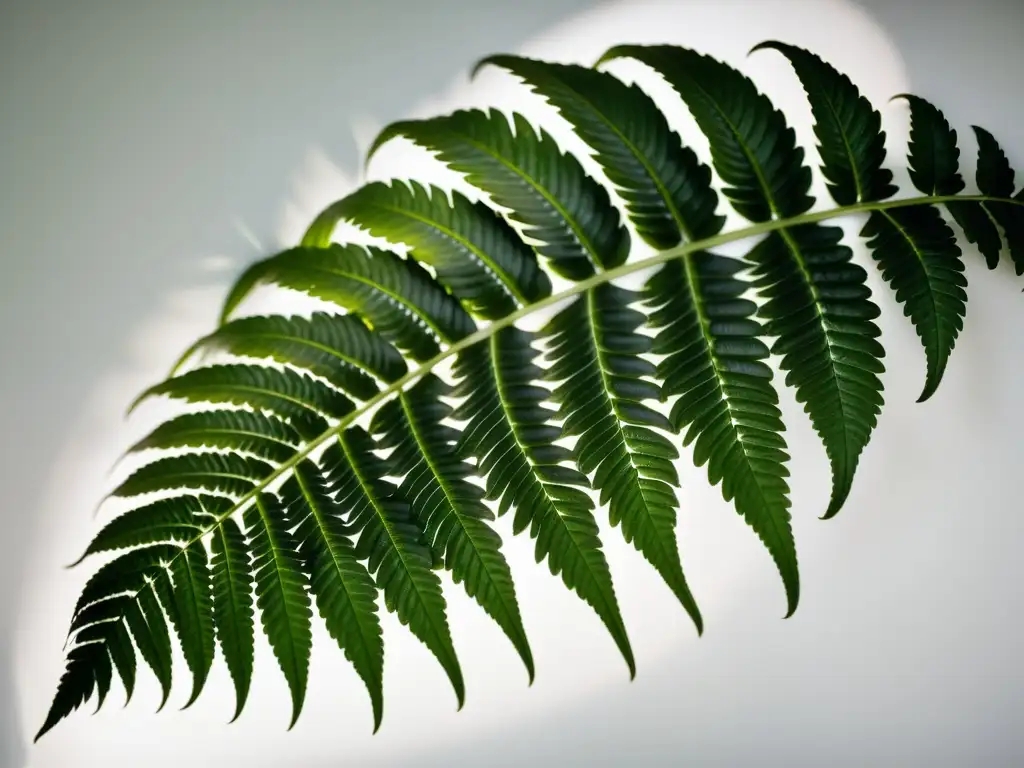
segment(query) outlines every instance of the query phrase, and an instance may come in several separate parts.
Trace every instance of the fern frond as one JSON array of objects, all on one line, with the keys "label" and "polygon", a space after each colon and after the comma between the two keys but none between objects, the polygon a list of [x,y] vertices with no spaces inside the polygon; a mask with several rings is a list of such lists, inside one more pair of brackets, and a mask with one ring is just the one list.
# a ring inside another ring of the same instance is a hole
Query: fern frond
[{"label": "fern frond", "polygon": [[131,447],[127,452],[134,453],[149,449],[200,448],[216,449],[220,448],[253,455],[267,461],[283,461],[295,454],[302,440],[300,433],[289,424],[269,414],[239,410],[214,410],[183,414],[163,423]]},{"label": "fern frond", "polygon": [[292,420],[319,422],[322,416],[342,417],[354,408],[352,401],[339,391],[309,376],[290,369],[277,369],[254,365],[233,364],[212,366],[196,369],[167,380],[148,389],[136,402],[152,396],[162,395],[192,403],[228,403],[271,411],[284,418]]},{"label": "fern frond", "polygon": [[332,244],[326,239],[317,247],[294,248],[252,265],[235,283],[222,311],[223,323],[260,283],[271,283],[305,293],[361,315],[384,338],[418,361],[428,360],[439,352],[438,342],[451,343],[471,334],[476,326],[460,303],[436,283],[426,270],[415,262],[378,248]]},{"label": "fern frond", "polygon": [[562,575],[563,582],[594,609],[608,629],[629,667],[631,676],[635,674],[635,663],[594,519],[589,479],[577,469],[568,465],[572,453],[555,442],[562,430],[548,423],[556,415],[544,403],[550,392],[537,384],[542,378],[532,335],[513,326],[495,333],[486,345],[473,346],[459,355],[454,367],[459,383],[454,394],[465,399],[454,416],[468,423],[459,439],[460,451],[477,459],[479,471],[487,477],[486,498],[499,502],[499,516],[514,508],[513,533],[518,534],[527,528],[536,540],[535,557],[538,563],[546,559],[552,575]]},{"label": "fern frond", "polygon": [[928,373],[925,385],[918,402],[928,399],[937,388],[958,335],[962,329],[966,306],[966,279],[960,251],[953,233],[934,206],[921,206],[872,213],[861,234],[869,239],[868,244],[882,271],[883,276],[895,292],[896,300],[905,305],[905,314],[911,318],[924,345],[927,358]]},{"label": "fern frond", "polygon": [[589,146],[625,204],[627,212],[639,235],[652,246],[662,249],[679,244],[681,224],[689,240],[710,237],[720,231],[725,219],[716,214],[717,196],[710,187],[711,171],[701,164],[692,150],[684,146],[652,99],[635,85],[626,85],[609,74],[576,65],[559,64],[506,55],[487,57],[477,65],[492,64],[504,68],[521,78],[555,107]]},{"label": "fern frond", "polygon": [[292,713],[289,729],[294,726],[301,712],[307,687],[309,658],[311,647],[311,611],[306,578],[302,570],[296,541],[279,499],[266,493],[256,496],[245,514],[246,534],[253,557],[256,600],[263,628],[289,686],[292,700]]},{"label": "fern frond", "polygon": [[550,279],[537,263],[536,254],[516,236],[509,226],[484,204],[470,202],[465,196],[453,192],[449,203],[448,193],[436,187],[426,187],[415,182],[386,184],[377,182],[365,186],[330,207],[313,226],[333,227],[335,221],[346,220],[392,242],[407,245],[416,259],[433,267],[442,283],[451,287],[452,293],[467,304],[470,311],[488,319],[495,319],[549,294],[551,289]]},{"label": "fern frond", "polygon": [[354,427],[339,433],[324,457],[329,483],[340,505],[348,509],[346,520],[358,537],[355,549],[357,558],[369,560],[367,565],[384,597],[385,604],[432,652],[448,676],[461,709],[465,694],[462,673],[451,639],[444,600],[437,575],[432,571],[430,549],[421,530],[416,524],[409,503],[385,477],[388,467],[374,452],[375,442],[362,428]]},{"label": "fern frond", "polygon": [[254,620],[251,576],[252,570],[251,554],[243,533],[233,519],[225,518],[215,527],[211,541],[211,569],[214,599],[214,624],[217,638],[236,691],[236,707],[232,722],[241,714],[247,699],[251,683],[254,659]]},{"label": "fern frond", "polygon": [[786,462],[788,458],[771,370],[764,362],[769,350],[759,338],[763,328],[753,317],[756,306],[741,296],[747,287],[736,275],[745,267],[733,259],[708,253],[696,253],[684,263],[670,263],[650,280],[645,290],[652,310],[651,324],[660,330],[651,351],[665,356],[657,371],[666,395],[679,395],[669,415],[675,430],[687,429],[683,444],[693,444],[696,465],[708,464],[708,478],[714,485],[722,481],[725,500],[735,500],[736,507],[766,545],[782,575],[787,594],[789,615],[796,609],[799,596],[799,576],[790,520]]},{"label": "fern frond", "polygon": [[450,388],[437,377],[428,376],[377,411],[370,429],[378,436],[382,449],[394,449],[389,458],[390,474],[405,477],[398,492],[410,501],[420,529],[425,532],[428,546],[452,573],[456,583],[463,583],[467,594],[476,600],[504,631],[518,652],[532,681],[534,674],[533,658],[522,622],[509,567],[500,549],[501,537],[485,523],[495,516],[482,502],[483,490],[466,480],[473,472],[471,466],[460,458],[455,449],[456,432],[441,422],[453,411],[440,398],[450,394]]},{"label": "fern frond", "polygon": [[431,150],[449,167],[465,175],[468,182],[488,193],[495,204],[509,210],[509,218],[520,225],[524,234],[540,242],[537,252],[546,258],[553,271],[567,279],[581,280],[594,274],[596,268],[610,268],[622,263],[629,254],[629,240],[618,226],[617,216],[607,214],[613,211],[607,191],[587,175],[574,156],[562,152],[553,139],[543,131],[536,131],[524,117],[518,114],[513,115],[514,130],[501,112],[472,110],[424,121],[396,123],[384,129],[371,147],[370,154],[392,137],[404,136]]},{"label": "fern frond", "polygon": [[377,589],[369,572],[356,556],[349,529],[344,522],[347,512],[331,495],[329,485],[320,468],[306,459],[300,464],[283,488],[290,520],[297,521],[296,538],[310,576],[310,590],[327,628],[365,683],[371,698],[375,731],[379,728],[383,711],[383,669],[384,649],[381,629],[375,600]]},{"label": "fern frond", "polygon": [[545,372],[549,381],[558,382],[552,396],[559,404],[564,434],[579,437],[574,453],[581,471],[594,474],[594,486],[600,490],[600,502],[608,504],[612,526],[622,525],[622,534],[655,566],[701,632],[703,627],[700,613],[683,574],[675,532],[677,500],[673,488],[679,481],[673,462],[679,452],[659,430],[673,431],[669,421],[642,401],[662,399],[660,387],[644,378],[655,373],[653,364],[637,356],[651,349],[650,339],[635,332],[645,318],[628,305],[637,295],[608,284],[593,289],[553,318],[545,333],[549,338],[551,367]]},{"label": "fern frond", "polygon": [[[192,678],[188,707],[204,688],[219,644],[235,688],[235,719],[246,705],[253,674],[256,612],[290,690],[292,726],[304,707],[314,608],[368,689],[375,731],[382,723],[384,650],[377,596],[438,660],[462,707],[465,684],[450,632],[439,570],[448,571],[501,627],[533,677],[533,658],[495,518],[511,512],[513,535],[529,529],[537,559],[596,611],[634,674],[635,662],[595,520],[596,505],[661,575],[701,631],[702,619],[684,574],[676,534],[679,447],[684,446],[762,540],[781,574],[791,615],[801,590],[790,512],[787,446],[769,359],[775,357],[823,443],[832,469],[828,518],[843,506],[880,412],[883,350],[867,275],[832,220],[865,213],[863,235],[884,279],[922,340],[928,365],[922,400],[935,393],[963,325],[967,300],[962,244],[943,216],[943,207],[994,268],[1005,243],[1018,274],[1024,273],[1024,199],[1004,150],[978,126],[977,195],[965,192],[954,128],[938,109],[917,95],[903,95],[910,108],[909,174],[918,196],[897,197],[880,116],[850,79],[809,50],[770,40],[752,50],[774,50],[790,62],[810,104],[822,173],[835,207],[812,208],[811,169],[784,115],[737,69],[695,51],[668,46],[617,46],[601,62],[629,56],[657,70],[681,98],[711,147],[711,168],[685,145],[650,95],[604,71],[501,54],[479,63],[505,68],[548,102],[592,151],[598,174],[521,116],[480,109],[392,124],[375,140],[371,155],[393,137],[409,137],[483,193],[483,201],[413,181],[372,182],[325,209],[296,246],[246,268],[227,295],[219,327],[190,346],[170,375],[141,394],[201,406],[162,423],[129,448],[130,453],[167,451],[137,468],[109,494],[127,500],[159,492],[104,525],[78,561],[100,553],[112,558],[89,578],[70,618],[67,665],[37,738],[94,696],[102,707],[117,675],[131,699],[140,658],[156,675],[164,707],[173,686],[173,630]],[[234,316],[255,288],[265,284],[306,294],[336,308],[307,316]],[[391,243],[400,251],[330,242],[342,220]],[[716,188],[747,223],[725,232]],[[752,242],[742,259],[718,254],[717,247]],[[637,235],[653,252],[636,253],[620,205]],[[219,360],[180,372],[181,366],[214,351]],[[644,275],[640,293],[619,282]]]},{"label": "fern frond", "polygon": [[244,318],[228,323],[197,342],[183,356],[182,363],[198,351],[219,350],[238,356],[266,358],[307,370],[355,398],[365,400],[380,392],[376,381],[392,382],[407,372],[407,366],[399,352],[352,315],[332,315],[318,311],[311,318],[274,316]]}]

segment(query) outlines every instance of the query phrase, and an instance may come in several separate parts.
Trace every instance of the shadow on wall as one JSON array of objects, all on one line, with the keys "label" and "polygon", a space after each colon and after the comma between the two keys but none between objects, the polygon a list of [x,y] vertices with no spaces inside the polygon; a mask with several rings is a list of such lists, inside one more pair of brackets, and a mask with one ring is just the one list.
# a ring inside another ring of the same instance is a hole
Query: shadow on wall
[{"label": "shadow on wall", "polygon": [[[0,434],[25,436],[16,462],[5,461],[3,483],[19,526],[30,526],[56,459],[78,476],[100,478],[109,466],[110,419],[139,388],[161,375],[180,349],[163,343],[124,350],[141,319],[152,320],[159,306],[163,336],[189,340],[211,325],[228,274],[279,245],[281,203],[311,145],[320,147],[341,167],[358,168],[355,146],[340,136],[360,120],[356,109],[386,123],[461,75],[477,56],[520,47],[527,40],[554,59],[550,34],[540,33],[590,2],[195,3],[125,11],[111,3],[68,11],[59,20],[25,10],[0,33],[0,72],[15,71],[6,58],[27,55],[36,39],[51,40],[32,77],[46,84],[15,138],[43,135],[48,143],[28,143],[11,176],[34,180],[17,200],[0,199],[22,239],[4,247],[34,257],[4,290],[0,321],[36,330],[6,341],[4,358],[27,362],[18,379],[0,369],[4,402],[48,402],[41,414],[23,409],[0,412]],[[815,748],[822,759],[841,744],[851,761],[865,765],[874,746],[890,756],[911,749],[930,733],[932,748],[950,756],[983,733],[990,745],[1007,736],[998,706],[1013,700],[1012,676],[989,691],[961,690],[962,680],[945,681],[987,723],[949,726],[957,714],[932,679],[950,664],[978,653],[965,635],[945,632],[939,597],[925,595],[913,611],[905,595],[920,592],[951,565],[933,554],[960,545],[973,560],[958,590],[943,585],[948,597],[965,600],[1019,570],[1007,571],[1021,527],[994,519],[1005,531],[992,542],[952,528],[971,483],[990,480],[996,511],[1007,504],[992,473],[1000,452],[957,430],[971,416],[1015,398],[1008,382],[984,382],[982,360],[996,352],[979,330],[997,330],[1015,292],[989,275],[970,272],[974,287],[967,328],[944,387],[947,407],[908,411],[923,367],[913,335],[888,296],[883,297],[891,371],[886,380],[890,402],[845,517],[827,525],[812,518],[825,484],[799,486],[798,535],[808,585],[801,615],[780,623],[776,575],[698,472],[687,472],[685,508],[699,521],[684,554],[696,588],[706,594],[710,636],[697,645],[661,594],[649,599],[645,590],[657,581],[621,579],[622,601],[642,665],[637,684],[618,677],[589,695],[527,716],[557,696],[559,670],[536,597],[554,582],[533,579],[528,549],[519,538],[514,562],[528,623],[542,631],[536,640],[539,682],[524,695],[520,669],[509,673],[511,715],[522,716],[514,738],[494,724],[504,694],[484,659],[467,669],[472,701],[454,724],[439,716],[435,741],[419,745],[423,764],[475,764],[472,755],[496,755],[497,765],[516,765],[546,757],[561,764],[622,762],[642,755],[648,763],[668,762],[674,749],[708,761],[751,761],[758,752],[806,760]],[[935,41],[947,40],[950,29],[972,29],[976,51],[1013,26],[996,13],[951,6],[947,14],[920,15],[914,3],[863,2],[906,62],[915,91],[936,100],[962,126],[975,117],[1013,149],[1024,145],[1019,116],[993,94],[1012,91],[1011,68],[983,69],[982,60],[938,58]],[[365,748],[367,709],[353,675],[313,654],[321,676],[355,690],[354,720],[309,706],[295,733],[283,735],[282,711],[257,701],[283,692],[283,685],[254,694],[248,720],[226,729],[230,685],[219,680],[187,716],[167,710],[157,717],[146,708],[154,698],[146,689],[132,702],[140,719],[138,733],[111,703],[93,720],[81,712],[65,729],[64,753],[113,747],[90,740],[115,733],[128,754],[144,747],[147,734],[161,733],[168,762],[186,730],[212,759],[237,752],[244,730],[265,721],[278,742],[333,734],[331,720],[353,730],[351,748]],[[789,33],[766,25],[702,42],[690,29],[726,28],[701,22],[666,36],[739,61],[748,44],[773,35],[830,53],[853,45],[844,23],[815,26],[803,0],[778,3],[779,19],[804,19]],[[397,748],[402,717],[435,698],[409,688],[410,669],[427,662],[416,654],[410,661],[388,655],[388,713],[372,759],[410,759]],[[34,539],[58,544],[53,563],[70,561],[96,527],[87,517],[93,499],[34,525]],[[995,679],[1021,634],[982,603],[957,608],[970,614],[975,633],[1001,632],[1003,642],[969,668],[977,679]],[[722,557],[757,560],[757,584],[716,608]],[[25,752],[13,698],[0,698],[0,763],[19,767],[32,755]],[[474,642],[505,661],[492,629],[480,623],[453,628],[461,654]],[[941,462],[952,433],[963,437],[961,447],[992,451],[970,467],[971,482],[953,476],[964,473],[955,461]],[[14,605],[29,548],[14,548],[6,567],[2,606]],[[600,627],[573,603],[565,603],[583,629],[562,642],[582,639],[605,653]],[[13,656],[0,634],[0,694],[11,690]],[[923,509],[900,517],[916,483],[933,485]],[[24,627],[45,626],[53,605],[26,604]],[[782,742],[813,724],[818,739],[798,754]],[[723,734],[727,723],[741,723],[752,735],[746,751]],[[788,393],[795,443],[814,443]],[[610,555],[628,570],[638,563],[606,534]],[[893,689],[876,672],[887,663],[903,664]],[[1022,417],[1006,413],[999,434],[1009,442]],[[719,537],[707,540],[704,515],[725,521]],[[861,583],[869,565],[872,589],[891,588],[876,604]],[[44,227],[44,211],[67,212],[62,228]],[[232,222],[242,220],[259,246],[247,248]],[[675,2],[673,19],[711,4]],[[274,676],[274,660],[266,654],[256,660],[265,680]],[[832,675],[846,700],[822,689],[822,676]],[[37,679],[46,690],[31,699],[48,700],[56,675]],[[796,474],[820,470],[820,456],[794,467]],[[917,651],[921,636],[935,637],[932,655]],[[782,730],[783,703],[793,710],[793,729]],[[49,135],[39,125],[67,124],[67,134]],[[984,386],[991,399],[980,404],[969,393]],[[596,662],[601,670],[619,663],[610,653]],[[440,676],[422,684],[446,695]],[[630,12],[671,3],[629,3]],[[905,551],[916,530],[923,548]],[[272,753],[249,747],[269,767]],[[792,78],[778,62],[758,63]],[[237,254],[235,259],[204,261],[211,254]],[[1008,359],[1024,359],[1022,341]],[[881,106],[889,92],[868,94]],[[719,17],[737,18],[720,2]]]}]

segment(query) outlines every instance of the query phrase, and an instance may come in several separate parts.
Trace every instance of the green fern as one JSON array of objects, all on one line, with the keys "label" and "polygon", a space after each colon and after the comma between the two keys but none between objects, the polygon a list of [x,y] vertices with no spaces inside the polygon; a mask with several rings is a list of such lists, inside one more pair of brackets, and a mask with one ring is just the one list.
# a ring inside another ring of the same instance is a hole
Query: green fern
[{"label": "green fern", "polygon": [[[378,601],[426,645],[446,673],[461,707],[466,687],[450,633],[440,571],[447,571],[506,634],[533,679],[533,656],[494,518],[512,512],[511,532],[534,538],[536,558],[595,610],[634,675],[635,662],[599,534],[596,507],[651,564],[701,631],[703,621],[675,539],[679,450],[684,447],[766,546],[782,577],[789,615],[798,606],[800,583],[790,517],[788,450],[770,358],[774,357],[822,441],[834,478],[826,518],[842,508],[881,411],[883,356],[867,272],[831,220],[860,213],[869,253],[921,339],[927,362],[922,401],[937,391],[966,313],[965,251],[946,214],[993,269],[1005,244],[1018,274],[1024,273],[1024,193],[1014,190],[1014,172],[992,135],[978,127],[977,194],[964,194],[956,134],[940,111],[917,95],[901,95],[910,110],[909,176],[919,195],[899,198],[886,158],[881,116],[849,79],[809,51],[771,40],[753,49],[786,57],[809,100],[823,176],[834,206],[813,207],[811,170],[785,118],[742,72],[697,52],[672,46],[618,46],[600,59],[635,58],[660,74],[681,98],[710,145],[710,168],[685,145],[651,97],[600,69],[500,55],[479,62],[507,70],[550,103],[590,149],[602,178],[521,116],[474,110],[387,126],[372,145],[371,155],[396,136],[416,141],[483,194],[483,201],[413,182],[369,183],[323,211],[298,245],[248,267],[229,292],[220,327],[190,346],[167,379],[142,393],[203,405],[164,422],[128,449],[148,459],[109,494],[138,502],[100,531],[81,557],[109,558],[86,583],[70,622],[67,666],[39,737],[94,695],[102,706],[116,674],[130,699],[141,660],[156,675],[165,704],[171,692],[175,641],[193,680],[187,705],[200,696],[219,646],[236,689],[235,719],[249,696],[258,619],[290,688],[294,725],[306,697],[314,609],[366,685],[376,730],[383,715],[384,650]],[[232,317],[260,283],[303,292],[336,307],[307,317]],[[342,220],[402,250],[331,242]],[[753,238],[742,259],[716,253],[716,247]],[[728,232],[721,198],[750,223]],[[642,270],[647,276],[639,291],[618,281]],[[524,327],[543,312],[550,316],[539,332]],[[654,252],[633,256],[638,241]]]}]

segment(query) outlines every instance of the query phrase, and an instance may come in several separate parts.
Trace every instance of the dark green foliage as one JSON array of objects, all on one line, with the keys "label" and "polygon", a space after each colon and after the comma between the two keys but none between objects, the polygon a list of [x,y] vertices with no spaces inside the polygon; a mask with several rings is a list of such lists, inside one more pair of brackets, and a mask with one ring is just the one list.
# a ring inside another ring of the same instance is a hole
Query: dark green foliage
[{"label": "dark green foliage", "polygon": [[966,280],[960,251],[952,231],[941,217],[937,208],[929,205],[873,212],[862,232],[868,243],[885,279],[894,291],[897,301],[905,305],[905,314],[912,320],[925,347],[928,369],[926,382],[919,401],[928,399],[937,388],[958,335],[962,329],[966,298]]},{"label": "dark green foliage", "polygon": [[[635,662],[595,520],[600,512],[653,565],[701,631],[702,618],[684,575],[676,528],[680,449],[691,451],[693,461],[760,538],[778,568],[791,615],[799,602],[800,579],[792,526],[787,448],[772,363],[774,358],[823,442],[834,476],[826,518],[843,506],[880,413],[884,354],[866,272],[830,219],[861,213],[870,254],[920,337],[928,360],[922,399],[934,396],[963,325],[967,300],[963,245],[944,216],[947,212],[991,267],[998,266],[1004,239],[1018,274],[1024,273],[1024,201],[1006,154],[990,133],[978,127],[977,194],[966,191],[954,129],[938,109],[918,96],[904,94],[911,116],[909,172],[918,197],[898,199],[879,114],[847,77],[807,50],[771,40],[756,47],[785,55],[807,95],[831,206],[812,212],[811,170],[784,115],[739,70],[697,52],[669,46],[618,46],[600,59],[634,58],[660,72],[682,100],[709,142],[713,172],[670,126],[658,105],[642,89],[596,69],[498,54],[480,62],[508,70],[549,103],[590,149],[599,175],[520,115],[478,110],[392,124],[379,135],[370,154],[395,137],[411,138],[485,195],[482,202],[418,182],[369,182],[321,212],[299,245],[250,265],[228,293],[219,327],[187,349],[170,377],[142,393],[197,405],[154,428],[128,450],[145,458],[111,494],[132,505],[102,528],[83,553],[109,559],[88,580],[70,618],[66,668],[39,737],[93,696],[103,705],[117,675],[130,699],[142,661],[159,681],[162,708],[170,697],[176,643],[193,680],[186,707],[202,692],[219,646],[235,687],[235,719],[245,708],[254,671],[256,614],[291,692],[293,726],[306,699],[314,609],[369,692],[374,730],[382,721],[384,649],[378,600],[428,648],[447,674],[461,708],[466,688],[449,626],[441,576],[461,585],[506,634],[533,679],[533,657],[498,526],[509,521],[513,536],[529,531],[537,560],[596,611],[634,675]],[[336,308],[306,316],[234,316],[260,284],[301,292]],[[330,242],[340,221],[354,224],[404,252]],[[725,203],[751,223],[723,233]],[[741,258],[720,255],[718,245],[746,242]],[[618,279],[643,274],[643,290],[629,289]],[[632,248],[641,241],[656,252],[648,257]]]},{"label": "dark green foliage", "polygon": [[670,422],[643,401],[662,399],[660,387],[647,379],[655,373],[655,366],[638,355],[651,349],[650,339],[635,332],[644,321],[644,315],[628,306],[637,296],[611,284],[594,288],[555,317],[546,332],[551,338],[551,366],[544,374],[549,381],[558,382],[552,398],[561,405],[558,415],[565,435],[579,437],[574,453],[580,471],[594,476],[593,485],[600,493],[599,502],[608,506],[612,526],[621,524],[623,537],[634,545],[656,568],[695,622],[698,632],[702,631],[702,618],[684,578],[674,531],[677,503],[673,488],[679,481],[673,462],[679,451],[661,431],[673,431]]},{"label": "dark green foliage", "polygon": [[428,376],[377,411],[371,428],[379,435],[381,448],[394,449],[388,460],[391,474],[405,477],[398,492],[402,497],[419,502],[412,508],[418,525],[423,532],[436,561],[442,561],[446,569],[451,571],[456,583],[462,582],[469,596],[475,598],[508,636],[525,664],[531,681],[534,675],[533,657],[523,627],[509,566],[500,551],[501,537],[487,524],[495,515],[482,503],[483,489],[467,481],[474,469],[459,456],[455,446],[457,434],[442,422],[453,410],[439,398],[450,394],[450,388],[435,376]]},{"label": "dark green foliage", "polygon": [[488,193],[495,204],[509,210],[509,218],[521,225],[522,233],[541,242],[536,252],[548,259],[553,271],[569,279],[580,280],[594,274],[595,268],[608,268],[620,265],[629,254],[629,235],[621,228],[605,188],[586,175],[576,158],[562,152],[552,138],[541,130],[538,134],[522,115],[514,115],[514,129],[502,113],[472,110],[426,121],[396,123],[382,131],[370,152],[393,136],[403,135],[437,153],[437,157],[451,168],[465,174],[468,182]]},{"label": "dark green foliage", "polygon": [[651,351],[666,355],[656,370],[666,396],[679,395],[669,415],[674,429],[685,430],[684,446],[692,443],[696,465],[707,464],[708,478],[714,484],[723,483],[723,495],[728,502],[734,499],[736,507],[762,539],[778,565],[788,596],[788,614],[795,610],[799,595],[799,578],[790,520],[786,462],[788,458],[771,370],[763,361],[769,357],[768,347],[758,338],[764,331],[754,316],[755,304],[741,297],[747,285],[736,277],[744,265],[728,258],[700,251],[684,262],[672,262],[651,278],[646,290],[651,310],[650,324],[659,330]]}]

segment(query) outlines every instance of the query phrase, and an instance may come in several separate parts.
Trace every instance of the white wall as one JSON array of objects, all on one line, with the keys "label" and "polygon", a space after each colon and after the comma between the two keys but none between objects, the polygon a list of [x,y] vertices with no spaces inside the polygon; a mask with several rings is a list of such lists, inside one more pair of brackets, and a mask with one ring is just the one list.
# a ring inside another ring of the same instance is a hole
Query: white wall
[{"label": "white wall", "polygon": [[[85,571],[62,572],[98,524],[89,517],[111,461],[128,437],[120,412],[137,389],[162,374],[183,343],[208,327],[227,279],[342,188],[357,169],[356,134],[407,113],[514,99],[500,77],[468,91],[462,74],[475,58],[499,49],[586,58],[612,42],[660,38],[696,46],[742,64],[807,128],[791,73],[768,53],[744,63],[741,51],[772,35],[814,47],[852,75],[881,108],[888,94],[907,88],[937,102],[961,130],[963,157],[972,157],[971,121],[993,130],[1024,170],[1024,130],[1016,94],[1024,7],[1010,3],[867,2],[865,14],[840,1],[634,3],[592,11],[586,1],[508,2],[238,3],[28,3],[0,8],[0,318],[5,329],[0,370],[0,425],[7,550],[0,572],[0,765],[48,766],[222,764],[233,758],[251,765],[540,764],[867,764],[1004,765],[1021,761],[1024,741],[1015,728],[1022,692],[1019,548],[1024,530],[1016,505],[1016,467],[1024,418],[1018,399],[1024,305],[1010,269],[991,274],[972,261],[968,323],[939,394],[926,405],[915,405],[924,363],[912,330],[875,279],[888,360],[886,407],[847,507],[836,521],[817,521],[828,486],[823,457],[789,392],[784,395],[794,456],[794,514],[805,587],[800,611],[783,623],[781,587],[753,537],[696,470],[686,470],[681,531],[684,564],[705,612],[707,635],[698,642],[666,591],[611,530],[604,535],[638,656],[639,678],[630,685],[600,625],[530,560],[526,540],[508,543],[540,676],[531,690],[504,640],[453,590],[448,590],[469,689],[466,710],[456,715],[445,683],[421,648],[388,623],[387,713],[381,734],[370,738],[368,708],[360,684],[331,647],[315,656],[308,709],[294,732],[285,735],[284,687],[267,652],[258,660],[257,689],[241,722],[226,727],[231,689],[222,673],[192,710],[152,715],[155,697],[143,687],[124,711],[112,700],[94,719],[81,712],[32,749],[24,746],[48,703],[61,668],[60,637]],[[902,108],[883,110],[896,135],[906,127]],[[329,157],[343,172],[333,174],[318,158]]]}]

